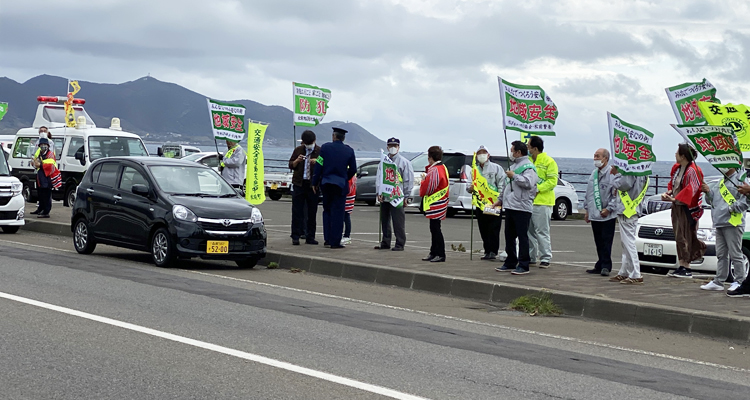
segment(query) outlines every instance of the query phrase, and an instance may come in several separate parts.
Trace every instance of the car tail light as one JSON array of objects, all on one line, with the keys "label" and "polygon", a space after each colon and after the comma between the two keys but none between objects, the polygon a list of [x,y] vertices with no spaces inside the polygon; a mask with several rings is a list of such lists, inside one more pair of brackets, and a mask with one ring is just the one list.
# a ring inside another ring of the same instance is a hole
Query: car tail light
[{"label": "car tail light", "polygon": [[461,172],[459,182],[463,183],[467,183],[472,181],[471,180],[468,175],[467,177],[466,169],[464,167]]}]

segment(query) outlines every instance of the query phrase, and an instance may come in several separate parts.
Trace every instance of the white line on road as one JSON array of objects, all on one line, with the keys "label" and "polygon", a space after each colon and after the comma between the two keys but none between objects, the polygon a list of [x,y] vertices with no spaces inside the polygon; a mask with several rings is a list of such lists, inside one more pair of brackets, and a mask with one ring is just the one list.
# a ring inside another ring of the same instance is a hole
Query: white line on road
[{"label": "white line on road", "polygon": [[425,398],[412,395],[387,388],[303,367],[286,362],[250,353],[161,331],[76,310],[14,295],[0,292],[0,298],[2,298],[78,317],[137,332],[227,355],[239,358],[323,380],[396,399],[413,400],[425,400]]}]

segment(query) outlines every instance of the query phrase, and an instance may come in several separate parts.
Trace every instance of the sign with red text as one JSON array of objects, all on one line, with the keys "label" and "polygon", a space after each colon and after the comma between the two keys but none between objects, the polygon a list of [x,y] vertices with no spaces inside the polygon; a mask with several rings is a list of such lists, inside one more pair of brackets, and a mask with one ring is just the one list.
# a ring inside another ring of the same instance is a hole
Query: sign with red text
[{"label": "sign with red text", "polygon": [[707,102],[720,103],[716,96],[716,88],[707,80],[703,78],[702,82],[690,82],[667,88],[665,90],[678,122],[681,125],[706,125],[707,122],[702,111],[699,107],[699,102]]},{"label": "sign with red text", "polygon": [[294,112],[294,126],[316,126],[321,122],[327,113],[328,103],[331,98],[331,91],[327,89],[300,83],[293,82]]},{"label": "sign with red text", "polygon": [[733,128],[726,126],[713,126],[709,125],[705,126],[679,125],[671,124],[672,127],[684,138],[691,143],[696,150],[703,155],[710,164],[717,168],[740,168],[742,164],[742,154]]},{"label": "sign with red text", "polygon": [[211,118],[211,122],[213,130],[214,139],[228,140],[234,142],[239,142],[244,138],[245,130],[244,115],[245,117],[245,107],[241,105],[221,102],[210,99],[207,99],[208,106]]},{"label": "sign with red text", "polygon": [[626,122],[622,120],[617,116],[608,112],[608,120],[611,149],[610,163],[618,168],[623,175],[629,175],[646,176],[651,175],[653,163],[657,161],[652,148],[654,134],[643,128]]},{"label": "sign with red text", "polygon": [[403,206],[404,197],[403,188],[403,180],[398,170],[398,166],[391,159],[388,155],[381,150],[381,158],[379,167],[377,172],[376,185],[376,191],[383,199],[383,203],[389,203],[395,207],[399,207]]},{"label": "sign with red text", "polygon": [[556,105],[540,86],[533,86],[513,84],[498,77],[501,100],[503,123],[503,128],[507,130],[513,130],[540,136],[555,136],[554,126],[558,116],[558,111]]}]

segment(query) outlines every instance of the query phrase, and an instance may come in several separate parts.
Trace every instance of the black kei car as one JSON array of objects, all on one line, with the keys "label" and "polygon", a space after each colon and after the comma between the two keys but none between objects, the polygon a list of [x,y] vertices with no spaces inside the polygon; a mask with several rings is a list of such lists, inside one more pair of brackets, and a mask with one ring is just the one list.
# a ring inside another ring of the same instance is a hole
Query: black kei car
[{"label": "black kei car", "polygon": [[153,263],[160,267],[174,266],[176,260],[193,258],[234,260],[240,268],[253,268],[266,254],[266,232],[261,212],[243,198],[212,168],[192,162],[174,159],[141,157],[113,157],[95,161],[88,169],[77,190],[71,221],[75,249],[82,254],[91,254],[98,243],[151,252]]}]

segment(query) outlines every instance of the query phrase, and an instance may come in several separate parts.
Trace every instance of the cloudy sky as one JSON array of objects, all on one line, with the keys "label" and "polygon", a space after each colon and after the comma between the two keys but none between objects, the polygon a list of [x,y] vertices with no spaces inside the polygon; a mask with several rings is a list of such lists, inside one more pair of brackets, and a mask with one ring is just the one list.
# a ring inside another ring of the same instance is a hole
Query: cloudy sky
[{"label": "cloudy sky", "polygon": [[418,151],[436,143],[446,148],[474,149],[481,143],[497,154],[504,153],[497,75],[516,83],[542,85],[560,109],[556,137],[547,140],[548,153],[561,157],[590,157],[598,147],[608,147],[606,111],[655,132],[657,159],[671,160],[680,137],[667,124],[676,122],[663,88],[707,77],[718,89],[718,97],[725,103],[750,103],[750,65],[750,6],[743,2],[610,0],[606,1],[407,0],[244,1],[224,0],[106,0],[67,2],[55,0],[0,0],[0,75],[22,82],[42,73],[104,83],[122,83],[150,74],[160,80],[174,82],[216,99],[250,99],[269,105],[292,106],[291,81],[297,81],[330,88],[333,94],[327,119],[357,122],[380,138],[401,137],[403,150]]}]

